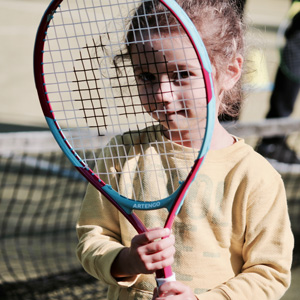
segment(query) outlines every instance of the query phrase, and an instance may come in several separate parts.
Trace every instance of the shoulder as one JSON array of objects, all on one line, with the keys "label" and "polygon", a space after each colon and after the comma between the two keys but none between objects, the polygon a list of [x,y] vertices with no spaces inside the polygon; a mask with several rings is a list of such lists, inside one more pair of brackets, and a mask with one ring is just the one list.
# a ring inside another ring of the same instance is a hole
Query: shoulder
[{"label": "shoulder", "polygon": [[246,144],[244,140],[239,138],[237,142],[231,146],[220,150],[214,151],[210,151],[207,156],[207,161],[208,165],[217,164],[221,168],[226,170],[225,173],[234,173],[242,177],[257,183],[262,182],[281,181],[281,176],[267,160],[253,149],[250,145]]},{"label": "shoulder", "polygon": [[240,154],[235,154],[240,157],[231,173],[236,173],[238,180],[240,180],[240,187],[242,187],[249,200],[249,204],[255,202],[263,206],[274,202],[276,199],[281,198],[285,202],[286,200],[284,184],[280,174],[275,169],[263,156],[258,153],[250,146],[244,143],[243,147],[241,147]]},{"label": "shoulder", "polygon": [[246,144],[245,145],[245,146],[247,153],[243,159],[245,163],[251,172],[258,178],[263,178],[271,180],[271,179],[276,180],[274,179],[281,180],[281,176],[270,163],[270,162],[261,155],[255,151],[252,147]]},{"label": "shoulder", "polygon": [[248,180],[253,183],[257,190],[258,188],[263,186],[270,189],[275,185],[283,185],[281,176],[270,163],[270,162],[261,155],[254,150],[251,146],[244,143],[243,150],[240,157],[240,161],[238,163],[237,167],[243,169]]}]

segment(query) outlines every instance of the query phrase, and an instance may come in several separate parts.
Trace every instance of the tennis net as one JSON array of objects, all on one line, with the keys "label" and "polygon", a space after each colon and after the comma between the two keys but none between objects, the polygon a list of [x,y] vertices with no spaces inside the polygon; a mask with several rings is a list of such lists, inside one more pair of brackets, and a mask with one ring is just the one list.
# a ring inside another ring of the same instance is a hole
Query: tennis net
[{"label": "tennis net", "polygon": [[[106,287],[90,276],[83,270],[76,257],[75,252],[77,241],[75,229],[76,221],[87,183],[75,169],[61,151],[49,132],[24,132],[20,133],[8,133],[0,134],[0,234],[1,238],[0,249],[0,298],[8,300],[23,299],[105,299]],[[247,143],[253,146],[264,136],[277,135],[287,135],[289,145],[300,155],[300,120],[285,119],[279,120],[264,121],[257,123],[227,123],[226,127],[235,135],[245,138]],[[286,186],[291,220],[297,243],[300,230],[299,218],[300,214],[300,168],[296,165],[275,166],[280,171]]]},{"label": "tennis net", "polygon": [[[100,299],[105,293],[105,288],[83,270],[76,258],[75,251],[77,240],[74,228],[87,183],[64,156],[49,132],[29,132],[25,133],[0,134],[0,233],[1,237],[0,250],[0,299],[94,299],[95,295]],[[41,150],[47,148],[47,152]]]}]

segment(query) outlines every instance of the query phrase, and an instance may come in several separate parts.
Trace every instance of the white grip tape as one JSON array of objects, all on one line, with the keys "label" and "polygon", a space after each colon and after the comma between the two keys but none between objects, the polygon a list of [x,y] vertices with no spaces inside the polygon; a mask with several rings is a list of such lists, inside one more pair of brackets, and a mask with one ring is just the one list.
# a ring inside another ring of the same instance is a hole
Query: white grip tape
[{"label": "white grip tape", "polygon": [[176,281],[176,278],[175,273],[171,273],[173,274],[169,277],[167,278],[156,278],[157,286],[159,287],[166,282]]}]

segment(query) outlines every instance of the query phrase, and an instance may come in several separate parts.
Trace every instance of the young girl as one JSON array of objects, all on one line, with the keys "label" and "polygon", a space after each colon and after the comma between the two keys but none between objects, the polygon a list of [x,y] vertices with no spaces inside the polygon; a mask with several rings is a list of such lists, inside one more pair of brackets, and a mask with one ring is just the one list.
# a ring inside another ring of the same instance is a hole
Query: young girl
[{"label": "young girl", "polygon": [[[241,139],[234,137],[223,128],[216,117],[211,146],[198,176],[188,192],[184,205],[176,218],[172,233],[158,226],[160,220],[165,220],[165,212],[160,210],[152,212],[138,212],[139,216],[151,231],[137,235],[129,223],[96,189],[89,185],[82,207],[77,226],[79,240],[77,254],[86,271],[109,285],[108,299],[175,299],[214,299],[279,299],[289,286],[293,243],[283,183],[279,175],[269,164]],[[168,43],[179,43],[175,37],[171,40],[144,42],[142,35],[135,37],[136,45],[131,42],[135,39],[128,32],[128,53],[132,61],[142,105],[153,118],[158,120],[163,128],[160,139],[169,139],[179,147],[198,147],[197,142],[190,144],[190,139],[196,132],[190,130],[194,125],[194,115],[201,115],[201,111],[190,105],[188,101],[174,101],[179,98],[189,99],[189,93],[201,93],[201,88],[198,84],[201,76],[199,68],[186,67],[174,70],[173,60],[168,51]],[[216,108],[219,113],[236,114],[235,108],[239,106],[241,91],[240,79],[243,62],[244,34],[241,16],[236,10],[233,2],[220,0],[178,0],[180,4],[195,24],[205,44],[213,66],[214,87],[216,98]],[[157,290],[154,272],[169,265],[174,269],[177,281],[165,283]],[[186,43],[177,54],[177,60],[188,56],[192,61],[194,53]],[[155,194],[158,183],[144,180],[145,190]],[[185,87],[185,79],[194,77],[194,86],[190,89]],[[123,184],[128,183],[125,174],[116,179]],[[123,143],[121,137],[114,142]],[[186,139],[181,140],[183,135],[188,135]],[[157,3],[156,12],[161,7]],[[179,118],[174,117],[175,111]]]}]

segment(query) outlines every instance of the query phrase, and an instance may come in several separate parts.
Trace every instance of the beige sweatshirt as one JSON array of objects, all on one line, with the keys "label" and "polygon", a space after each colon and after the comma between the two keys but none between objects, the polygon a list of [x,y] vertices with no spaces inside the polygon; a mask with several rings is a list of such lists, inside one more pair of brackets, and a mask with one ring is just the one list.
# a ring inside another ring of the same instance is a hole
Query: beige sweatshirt
[{"label": "beige sweatshirt", "polygon": [[[223,149],[209,152],[197,177],[189,191],[184,204],[173,226],[176,242],[175,262],[172,267],[177,280],[191,287],[199,300],[217,299],[247,300],[280,299],[290,284],[290,271],[292,258],[293,240],[287,208],[287,202],[283,183],[280,176],[265,159],[255,152],[242,139],[231,146]],[[84,199],[77,226],[79,242],[77,249],[77,255],[86,271],[109,286],[107,300],[121,299],[152,299],[152,293],[156,284],[154,275],[141,275],[120,281],[115,280],[110,273],[111,266],[119,251],[125,246],[130,246],[131,239],[137,234],[127,220],[93,187],[89,185]],[[163,226],[168,212],[164,209],[149,212],[137,211],[138,215],[148,228]],[[143,180],[146,190],[150,192],[157,190],[157,181]],[[117,180],[127,182],[126,174]],[[131,164],[130,168],[137,167]]]}]

